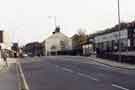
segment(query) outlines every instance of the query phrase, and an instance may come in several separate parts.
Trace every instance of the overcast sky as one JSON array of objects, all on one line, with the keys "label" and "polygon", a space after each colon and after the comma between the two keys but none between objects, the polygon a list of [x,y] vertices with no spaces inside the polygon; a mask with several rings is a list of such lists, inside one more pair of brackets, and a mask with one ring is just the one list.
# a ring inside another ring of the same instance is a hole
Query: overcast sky
[{"label": "overcast sky", "polygon": [[[57,18],[57,25],[60,25],[62,29],[62,32],[69,36],[71,36],[75,33],[76,33],[79,28],[83,28],[87,30],[87,33],[92,33],[106,28],[111,27],[116,24],[117,24],[117,0],[0,0],[0,28],[10,32],[12,37],[12,41],[18,41],[22,44],[33,41],[41,41],[47,38],[54,30],[54,22],[53,18],[48,18],[48,16],[56,16]],[[133,21],[135,18],[135,4],[134,6],[135,0],[120,0],[121,16],[121,21]]]}]

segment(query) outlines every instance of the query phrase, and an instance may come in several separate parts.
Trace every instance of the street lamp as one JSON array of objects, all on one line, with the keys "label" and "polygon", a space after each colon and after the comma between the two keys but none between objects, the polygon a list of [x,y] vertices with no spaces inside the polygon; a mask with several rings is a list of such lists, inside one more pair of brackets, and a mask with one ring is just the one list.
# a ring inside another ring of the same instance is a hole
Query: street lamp
[{"label": "street lamp", "polygon": [[120,15],[120,0],[116,0],[118,1],[117,5],[118,3],[118,25],[119,37],[118,46],[119,44],[119,51],[118,55],[119,53],[119,58],[118,58],[120,62],[121,60],[121,45],[120,41],[121,35],[120,31],[121,27],[120,22],[121,24]]},{"label": "street lamp", "polygon": [[57,27],[56,16],[48,16],[48,18],[53,18],[54,20],[55,29]]},{"label": "street lamp", "polygon": [[19,47],[20,41],[21,40],[17,39],[16,35],[17,36],[18,31],[20,31],[20,29],[21,29],[23,25],[22,24],[20,25],[15,27],[13,34],[13,40],[14,38],[13,44],[16,43],[18,44],[18,47],[16,51],[15,52],[18,57],[20,54],[19,48],[20,46]]}]

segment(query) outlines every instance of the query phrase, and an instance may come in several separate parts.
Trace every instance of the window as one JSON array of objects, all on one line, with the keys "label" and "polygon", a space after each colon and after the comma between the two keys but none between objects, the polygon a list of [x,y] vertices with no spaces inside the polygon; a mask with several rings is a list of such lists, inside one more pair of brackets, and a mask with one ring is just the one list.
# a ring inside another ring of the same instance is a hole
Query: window
[{"label": "window", "polygon": [[107,42],[104,42],[103,45],[103,50],[106,51],[107,49]]},{"label": "window", "polygon": [[113,48],[116,52],[118,49],[118,40],[114,40],[113,43]]},{"label": "window", "polygon": [[51,48],[51,50],[56,50],[56,46],[53,45]]},{"label": "window", "polygon": [[63,50],[67,47],[66,46],[64,41],[60,41],[61,50]]},{"label": "window", "polygon": [[112,51],[113,47],[113,45],[112,41],[109,41],[108,44],[109,51]]},{"label": "window", "polygon": [[133,45],[135,48],[135,39],[133,39]]},{"label": "window", "polygon": [[121,39],[120,42],[121,46],[121,50],[126,50],[128,46],[128,40],[126,39]]}]

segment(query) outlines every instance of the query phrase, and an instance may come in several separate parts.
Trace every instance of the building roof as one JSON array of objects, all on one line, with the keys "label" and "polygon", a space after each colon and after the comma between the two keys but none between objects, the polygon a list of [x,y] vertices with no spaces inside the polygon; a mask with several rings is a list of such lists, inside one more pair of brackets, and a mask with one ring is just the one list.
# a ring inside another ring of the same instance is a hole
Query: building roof
[{"label": "building roof", "polygon": [[[114,26],[115,27],[105,29],[105,30],[100,31],[89,35],[89,37],[94,37],[98,35],[101,35],[113,32],[120,30],[127,29],[135,28],[135,21],[134,21],[127,23],[123,22]],[[119,28],[120,28],[120,29],[119,30]]]},{"label": "building roof", "polygon": [[49,39],[55,38],[56,40],[56,38],[59,39],[63,38],[64,40],[65,38],[68,39],[70,38],[61,32],[60,31],[60,27],[56,27],[55,31],[53,32],[51,36],[48,37],[45,41]]}]

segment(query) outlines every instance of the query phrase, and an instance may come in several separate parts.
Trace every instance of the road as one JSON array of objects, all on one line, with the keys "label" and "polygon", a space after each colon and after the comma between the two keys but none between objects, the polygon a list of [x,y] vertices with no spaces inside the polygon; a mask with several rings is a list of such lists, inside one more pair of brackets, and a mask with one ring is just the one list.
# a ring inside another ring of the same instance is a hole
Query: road
[{"label": "road", "polygon": [[21,61],[22,70],[29,88],[31,89],[29,90],[135,90],[135,78],[134,80],[135,74],[135,70],[130,70],[117,68],[104,65],[93,61],[85,57],[81,57],[61,56],[51,56],[49,57],[43,57],[37,58],[39,57],[31,58],[27,57],[21,60],[20,63]]}]

